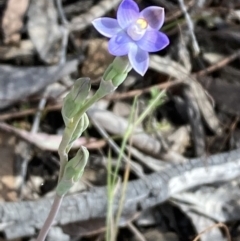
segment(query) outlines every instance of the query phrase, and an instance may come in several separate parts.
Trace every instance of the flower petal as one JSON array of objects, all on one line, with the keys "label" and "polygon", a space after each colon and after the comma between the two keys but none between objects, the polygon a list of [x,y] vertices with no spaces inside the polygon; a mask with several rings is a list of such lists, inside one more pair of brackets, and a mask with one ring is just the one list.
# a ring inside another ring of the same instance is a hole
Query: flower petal
[{"label": "flower petal", "polygon": [[123,0],[121,4],[119,6],[117,13],[117,19],[119,24],[123,29],[130,25],[133,22],[139,17],[139,9],[137,4],[132,0]]},{"label": "flower petal", "polygon": [[119,25],[117,20],[116,19],[104,17],[105,18],[98,18],[93,21],[92,22],[92,23],[98,32],[99,32],[103,35],[110,38],[115,35],[120,31],[121,31],[121,27]]},{"label": "flower petal", "polygon": [[149,65],[149,56],[148,52],[141,49],[136,45],[132,45],[130,49],[129,54],[128,53],[129,60],[132,66],[135,70],[137,72],[141,75],[143,76],[146,72]]},{"label": "flower petal", "polygon": [[108,49],[110,53],[111,54],[116,56],[120,56],[127,55],[129,51],[131,43],[132,45],[133,43],[133,42],[129,36],[123,31],[121,31],[121,32],[111,38],[108,44]]},{"label": "flower petal", "polygon": [[164,22],[165,15],[164,8],[152,6],[145,8],[142,12],[141,10],[140,16],[147,20],[148,23],[151,28],[158,30],[161,28]]},{"label": "flower petal", "polygon": [[149,52],[155,52],[160,50],[164,48],[169,44],[169,40],[167,36],[163,33],[156,30],[148,30],[142,38],[138,41],[136,43],[141,49],[146,51]]}]

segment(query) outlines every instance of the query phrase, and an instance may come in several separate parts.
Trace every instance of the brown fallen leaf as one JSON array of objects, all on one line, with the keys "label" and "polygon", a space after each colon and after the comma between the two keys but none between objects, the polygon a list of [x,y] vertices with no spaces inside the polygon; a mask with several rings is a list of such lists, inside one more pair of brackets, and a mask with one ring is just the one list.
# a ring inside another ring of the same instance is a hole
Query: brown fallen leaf
[{"label": "brown fallen leaf", "polygon": [[89,77],[93,80],[95,80],[101,77],[109,64],[113,61],[114,57],[113,56],[109,54],[108,49],[107,47],[108,43],[106,40],[102,39],[93,39],[88,41],[88,50],[87,57],[83,63],[82,72],[84,76],[88,76]]},{"label": "brown fallen leaf", "polygon": [[[6,132],[11,133],[38,147],[39,148],[46,151],[57,151],[62,138],[62,136],[60,135],[52,135],[45,133],[32,133],[25,130],[19,129],[4,123],[0,123],[0,129]],[[90,138],[88,139],[84,137],[81,137],[75,141],[73,145],[72,149],[77,149],[81,146],[83,145],[87,147],[89,149],[96,149],[105,146],[106,142],[103,140],[98,141],[94,138]]]},{"label": "brown fallen leaf", "polygon": [[0,46],[0,59],[3,60],[11,60],[9,59],[28,57],[28,58],[34,54],[34,46],[30,40],[23,40],[19,42],[18,46],[10,46],[4,45]]},{"label": "brown fallen leaf", "polygon": [[0,167],[1,165],[0,172],[0,201],[17,201],[17,177],[15,176],[14,167],[14,148],[15,138],[7,133],[0,132],[0,156],[1,154],[0,163]]},{"label": "brown fallen leaf", "polygon": [[[62,138],[62,136],[60,135],[52,135],[44,133],[31,133],[27,131],[23,130],[18,130],[18,132],[30,142],[38,147],[43,150],[52,151],[57,151]],[[76,140],[73,144],[73,149],[79,148],[81,145],[85,145],[88,141],[85,137],[80,137],[80,138]],[[93,141],[95,139],[91,137],[89,141]]]},{"label": "brown fallen leaf", "polygon": [[19,1],[12,0],[8,0],[7,6],[4,12],[2,20],[2,29],[4,37],[4,43],[7,44],[15,44],[19,43],[21,35],[20,34],[21,29],[23,26],[23,18],[25,14],[29,4],[29,0],[17,0]]}]

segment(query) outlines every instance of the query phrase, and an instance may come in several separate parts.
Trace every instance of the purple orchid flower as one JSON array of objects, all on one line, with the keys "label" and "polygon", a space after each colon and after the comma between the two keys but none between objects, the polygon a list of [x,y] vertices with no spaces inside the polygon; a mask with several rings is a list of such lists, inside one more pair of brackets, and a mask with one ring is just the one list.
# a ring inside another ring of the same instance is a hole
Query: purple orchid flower
[{"label": "purple orchid flower", "polygon": [[138,74],[144,75],[149,65],[149,52],[156,52],[166,47],[169,43],[168,37],[163,33],[158,31],[164,23],[164,8],[153,6],[145,8],[144,10],[140,12],[137,4],[132,0],[123,0],[118,9],[117,14],[117,19],[109,18],[105,17],[96,19],[92,22],[95,28],[103,35],[109,38],[111,38],[108,45],[108,49],[111,54],[115,56],[122,56],[127,55],[132,66]]}]

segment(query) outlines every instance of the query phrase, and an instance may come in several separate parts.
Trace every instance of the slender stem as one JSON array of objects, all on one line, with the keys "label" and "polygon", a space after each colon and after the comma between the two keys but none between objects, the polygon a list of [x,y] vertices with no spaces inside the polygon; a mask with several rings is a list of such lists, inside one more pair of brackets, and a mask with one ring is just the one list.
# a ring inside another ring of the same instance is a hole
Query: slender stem
[{"label": "slender stem", "polygon": [[36,241],[44,241],[50,229],[61,205],[63,198],[63,196],[58,196],[56,193],[51,209],[47,218],[38,236]]},{"label": "slender stem", "polygon": [[[68,153],[71,147],[70,147],[72,139],[72,138],[79,123],[83,115],[87,110],[90,107],[96,102],[103,97],[109,93],[116,89],[116,87],[111,83],[113,82],[105,82],[103,79],[98,90],[91,98],[86,101],[82,107],[74,117],[71,122],[68,122],[64,131],[63,136],[61,142],[59,146],[58,152],[60,159],[60,168],[58,182],[60,182],[64,173],[64,171],[68,161]],[[44,241],[55,218],[57,214],[61,204],[64,195],[60,196],[57,193],[56,195],[49,214],[42,228],[36,241]],[[61,11],[61,6],[60,1],[57,1],[58,7]],[[63,21],[64,23],[64,19],[63,17]]]},{"label": "slender stem", "polygon": [[[128,184],[127,180],[128,180],[130,172],[130,159],[131,153],[129,150],[128,155],[126,169],[124,176],[123,186],[121,190],[120,200],[119,205],[116,216],[115,221],[115,229],[113,233],[113,240],[115,240],[118,232],[118,225],[124,203],[126,189]],[[134,98],[133,107],[132,105],[129,121],[130,125],[128,127],[126,133],[125,133],[123,142],[121,147],[122,149],[122,154],[126,146],[127,142],[132,134],[135,127],[134,121],[136,113],[135,111],[137,108],[137,97]],[[132,137],[130,140],[130,146],[132,146]],[[119,170],[115,170],[115,175],[117,175],[118,171]],[[132,122],[133,124],[133,125],[131,124]]]},{"label": "slender stem", "polygon": [[[67,146],[70,141],[75,130],[77,126],[79,120],[88,108],[98,99],[99,99],[98,95],[93,96],[90,100],[88,100],[82,109],[80,110],[75,119],[74,123],[71,123],[72,126],[66,132],[66,128],[63,134],[62,140],[60,144],[58,154],[59,152],[60,160],[60,164],[59,181],[61,180],[64,170],[68,160],[67,151]],[[64,196],[59,196],[56,194],[54,201],[49,214],[42,228],[36,241],[44,241],[55,218],[57,214],[61,204],[63,197]],[[71,130],[70,132],[68,131]]]},{"label": "slender stem", "polygon": [[[140,124],[146,117],[156,105],[158,102],[163,96],[165,92],[163,91],[156,96],[152,102],[144,111],[140,116],[133,124],[129,124],[129,125],[124,135],[124,138],[121,146],[121,150],[119,155],[118,158],[116,167],[113,176],[112,182],[110,182],[111,186],[110,185],[110,189],[116,185],[116,181],[121,159],[128,140],[131,135],[133,132],[134,128]],[[122,189],[122,193],[119,205],[119,209],[118,209],[116,217],[115,222],[113,222],[107,215],[107,225],[111,220],[111,223],[114,223],[117,225],[120,218],[123,204],[125,196],[124,194],[126,190],[127,186],[127,182],[129,175],[129,171],[127,167],[127,169],[124,178],[124,183]],[[114,194],[109,191],[108,204],[108,212],[112,212]],[[111,233],[111,232],[112,231],[107,229],[107,240],[111,240],[111,239],[113,235],[113,240],[116,240],[114,239],[117,233],[117,231]],[[129,121],[131,123],[133,119],[133,114],[134,114],[133,110],[135,109],[134,107],[136,104],[136,98],[135,98]]]},{"label": "slender stem", "polygon": [[[116,188],[117,180],[118,173],[121,162],[121,160],[124,154],[124,149],[126,146],[127,141],[129,136],[130,136],[132,130],[130,125],[129,125],[124,136],[124,137],[118,157],[117,164],[113,173],[113,178],[111,178],[112,169],[111,162],[111,158],[107,158],[109,159],[108,164],[108,181],[107,185],[108,189],[108,197],[107,216],[107,220],[106,218],[107,226],[106,237],[106,241],[113,241],[115,240],[116,232],[117,232],[115,226],[117,225],[118,219],[118,214],[117,212],[117,217],[115,221],[113,215],[113,208],[115,192],[114,193],[113,188]],[[136,99],[135,97],[133,106],[131,109],[131,115],[130,113],[129,123],[131,123],[133,118],[134,111],[136,103]],[[126,157],[127,165],[129,162],[127,158]],[[121,206],[121,202],[120,200],[120,204]]]}]

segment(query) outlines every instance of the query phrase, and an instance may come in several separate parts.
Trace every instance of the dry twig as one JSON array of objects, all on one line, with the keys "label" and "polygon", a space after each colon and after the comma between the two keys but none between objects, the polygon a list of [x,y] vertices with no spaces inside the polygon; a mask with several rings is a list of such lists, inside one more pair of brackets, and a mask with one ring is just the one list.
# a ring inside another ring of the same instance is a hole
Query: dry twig
[{"label": "dry twig", "polygon": [[228,64],[233,61],[240,56],[240,50],[238,50],[238,51],[229,56],[218,62],[217,63],[210,66],[205,69],[202,70],[194,74],[198,77],[209,74],[220,69]]},{"label": "dry twig", "polygon": [[184,3],[184,0],[178,0],[179,4],[181,9],[184,14],[185,18],[187,22],[188,27],[190,36],[192,40],[192,46],[194,53],[195,57],[196,56],[200,53],[200,48],[195,35],[194,30],[194,25],[189,14],[188,15],[187,9]]},{"label": "dry twig", "polygon": [[226,225],[222,223],[217,223],[219,224],[214,224],[214,225],[207,228],[195,237],[196,238],[192,241],[196,241],[199,240],[202,234],[206,232],[211,230],[212,229],[216,227],[221,228],[223,228],[225,231],[228,241],[231,241],[231,237],[227,226]]}]

